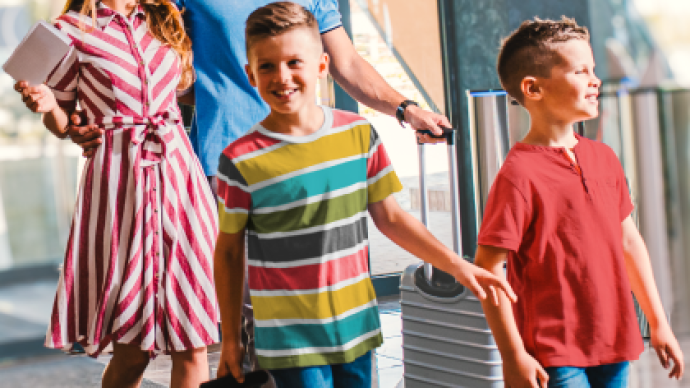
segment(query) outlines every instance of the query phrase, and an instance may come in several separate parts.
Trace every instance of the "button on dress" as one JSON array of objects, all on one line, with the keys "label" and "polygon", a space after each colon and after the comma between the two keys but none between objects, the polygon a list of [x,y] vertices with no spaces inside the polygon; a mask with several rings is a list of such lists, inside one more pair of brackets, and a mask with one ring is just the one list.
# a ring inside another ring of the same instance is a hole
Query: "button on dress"
[{"label": "button on dress", "polygon": [[87,113],[88,121],[105,129],[101,145],[87,162],[81,180],[65,257],[45,345],[51,348],[69,348],[73,342],[80,342],[93,357],[108,349],[111,342],[134,344],[155,355],[201,347],[218,342],[218,312],[212,273],[212,258],[218,229],[216,205],[205,176],[182,125],[175,92],[180,79],[180,58],[173,49],[160,43],[148,30],[143,7],[138,6],[129,17],[118,13],[99,2],[95,27],[91,18],[70,11],[57,19],[56,26],[73,40],[73,48],[47,80],[61,106],[70,111],[77,105]]}]

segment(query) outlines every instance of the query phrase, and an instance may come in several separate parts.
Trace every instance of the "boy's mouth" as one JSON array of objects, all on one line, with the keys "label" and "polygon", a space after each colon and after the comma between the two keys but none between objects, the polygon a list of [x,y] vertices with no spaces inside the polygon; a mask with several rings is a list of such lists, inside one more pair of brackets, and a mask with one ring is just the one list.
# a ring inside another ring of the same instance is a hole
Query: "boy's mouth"
[{"label": "boy's mouth", "polygon": [[586,100],[591,103],[598,103],[598,94],[590,94],[585,96]]},{"label": "boy's mouth", "polygon": [[287,89],[283,90],[273,91],[272,94],[273,94],[277,97],[283,99],[288,98],[298,91],[296,90],[298,89]]}]

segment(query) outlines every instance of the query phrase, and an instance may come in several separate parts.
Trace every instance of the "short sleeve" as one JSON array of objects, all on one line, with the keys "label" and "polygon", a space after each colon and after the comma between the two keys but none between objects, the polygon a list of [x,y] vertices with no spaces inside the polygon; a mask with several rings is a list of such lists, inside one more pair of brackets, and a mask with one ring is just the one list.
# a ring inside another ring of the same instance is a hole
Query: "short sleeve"
[{"label": "short sleeve", "polygon": [[313,0],[311,12],[312,12],[317,20],[319,26],[319,30],[321,34],[328,32],[342,26],[342,19],[337,0]]},{"label": "short sleeve", "polygon": [[369,153],[367,159],[367,185],[368,203],[374,203],[382,200],[394,193],[402,190],[402,185],[397,176],[378,134],[371,125]]},{"label": "short sleeve", "polygon": [[491,188],[485,209],[478,239],[478,244],[502,248],[517,252],[531,220],[531,207],[523,193],[507,178],[499,173],[496,178]]},{"label": "short sleeve", "polygon": [[616,176],[617,186],[619,197],[619,214],[621,222],[625,220],[632,212],[634,208],[630,194],[628,183],[622,166],[619,160],[612,151],[613,157],[614,170],[617,172]]},{"label": "short sleeve", "polygon": [[60,107],[67,110],[73,109],[76,103],[77,95],[77,89],[79,74],[79,60],[78,51],[73,45],[70,50],[51,73],[46,81],[46,85],[52,90]]},{"label": "short sleeve", "polygon": [[247,225],[249,213],[251,206],[251,195],[246,181],[230,158],[228,158],[225,154],[221,154],[217,176],[218,193],[219,225],[221,231],[229,234],[241,232]]}]

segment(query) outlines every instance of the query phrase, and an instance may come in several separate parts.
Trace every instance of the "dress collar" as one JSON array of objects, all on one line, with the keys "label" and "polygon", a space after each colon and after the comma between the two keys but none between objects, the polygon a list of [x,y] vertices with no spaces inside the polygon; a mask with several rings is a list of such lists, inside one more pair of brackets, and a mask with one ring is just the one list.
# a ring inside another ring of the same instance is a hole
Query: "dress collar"
[{"label": "dress collar", "polygon": [[[97,14],[97,27],[102,30],[109,25],[113,18],[119,15],[125,19],[127,17],[115,11],[110,8],[101,1],[98,1],[96,6]],[[145,17],[145,13],[143,8],[141,4],[137,4],[135,9],[131,15],[129,19],[133,20],[137,17]]]}]

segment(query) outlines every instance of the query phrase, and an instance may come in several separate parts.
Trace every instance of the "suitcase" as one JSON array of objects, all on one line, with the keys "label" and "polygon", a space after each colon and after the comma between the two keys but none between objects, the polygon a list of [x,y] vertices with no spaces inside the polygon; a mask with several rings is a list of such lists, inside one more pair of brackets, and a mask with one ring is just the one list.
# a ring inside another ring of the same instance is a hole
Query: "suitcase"
[{"label": "suitcase", "polygon": [[[416,264],[408,267],[403,273],[400,286],[401,298],[404,370],[405,388],[458,387],[487,388],[504,387],[501,356],[484,315],[480,301],[467,289],[458,283],[449,275],[427,264]],[[458,202],[458,182],[456,156],[454,148],[454,130],[444,128],[444,136],[447,140],[449,157],[449,171],[451,187],[451,205],[454,249],[461,257],[460,230],[460,218]],[[420,168],[421,218],[424,225],[428,224],[428,204],[425,178],[424,145],[419,144]]]}]

